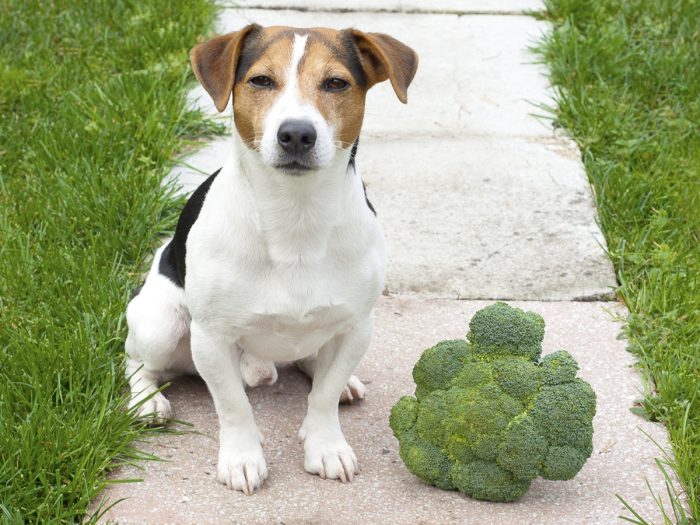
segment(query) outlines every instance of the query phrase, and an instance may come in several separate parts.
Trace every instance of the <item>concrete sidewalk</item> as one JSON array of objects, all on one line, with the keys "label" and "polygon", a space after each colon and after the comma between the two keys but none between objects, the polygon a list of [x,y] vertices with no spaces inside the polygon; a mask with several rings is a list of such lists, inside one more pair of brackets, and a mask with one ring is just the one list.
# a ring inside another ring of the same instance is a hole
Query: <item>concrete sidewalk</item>
[{"label": "concrete sidewalk", "polygon": [[[384,2],[329,0],[241,0],[242,9],[226,7],[219,17],[219,32],[228,32],[253,21],[266,25],[353,27],[390,34],[417,49],[422,61],[405,107],[396,98],[387,82],[370,90],[357,164],[385,229],[389,251],[388,294],[378,304],[372,345],[358,372],[370,394],[361,405],[341,408],[342,426],[362,465],[362,474],[351,484],[326,481],[304,473],[302,449],[295,436],[304,415],[308,381],[293,369],[283,369],[276,385],[249,391],[259,425],[265,435],[270,477],[261,491],[250,497],[230,491],[215,481],[217,420],[206,387],[199,379],[183,378],[166,391],[177,418],[192,422],[197,434],[157,437],[142,447],[166,460],[115,471],[114,479],[143,478],[143,483],[113,485],[103,495],[109,503],[125,498],[104,516],[122,523],[325,523],[610,524],[625,510],[614,495],[620,494],[653,523],[660,516],[644,481],[663,491],[662,478],[652,459],[661,455],[642,430],[667,447],[666,429],[633,416],[628,409],[643,393],[616,323],[606,309],[624,316],[624,310],[614,302],[594,302],[609,299],[616,282],[596,220],[592,197],[575,144],[552,129],[550,122],[533,117],[539,106],[552,103],[544,69],[527,49],[549,28],[525,13],[543,8],[538,0],[388,0]],[[388,411],[399,397],[414,390],[410,372],[421,351],[441,340],[465,335],[470,315],[490,302],[484,299],[509,299],[516,305],[542,313],[547,324],[545,352],[566,348],[575,356],[598,396],[593,455],[576,479],[568,482],[535,481],[523,500],[512,504],[490,504],[426,486],[404,469],[388,424]],[[188,193],[223,162],[229,140],[222,137],[183,159],[170,175]],[[230,126],[230,110],[220,116],[200,87],[190,93],[190,103]]]}]

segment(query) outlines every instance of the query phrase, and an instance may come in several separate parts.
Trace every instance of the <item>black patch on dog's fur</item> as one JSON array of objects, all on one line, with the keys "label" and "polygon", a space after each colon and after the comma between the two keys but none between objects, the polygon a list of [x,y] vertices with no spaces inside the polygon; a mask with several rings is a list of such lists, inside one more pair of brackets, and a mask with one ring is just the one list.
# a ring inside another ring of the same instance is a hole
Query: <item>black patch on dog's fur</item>
[{"label": "black patch on dog's fur", "polygon": [[158,269],[159,273],[169,279],[179,287],[184,287],[184,281],[180,279],[177,269],[177,260],[174,249],[173,250],[174,239],[170,241],[161,254]]},{"label": "black patch on dog's fur", "polygon": [[354,171],[355,167],[355,159],[357,152],[359,144],[359,137],[358,137],[353,144],[350,155],[349,164],[353,169]]},{"label": "black patch on dog's fur", "polygon": [[242,81],[249,70],[262,54],[270,45],[263,45],[259,25],[246,35],[237,64],[235,78],[235,83]]},{"label": "black patch on dog's fur", "polygon": [[367,205],[371,211],[375,216],[377,215],[376,211],[372,204],[367,197],[366,186],[364,182],[363,183],[363,189],[365,196],[365,200]]},{"label": "black patch on dog's fur", "polygon": [[[355,172],[355,160],[359,144],[359,136],[353,144],[350,155],[349,166]],[[372,204],[367,197],[366,186],[363,180],[363,189],[366,203],[368,207],[376,217],[377,214],[375,209]]]},{"label": "black patch on dog's fur", "polygon": [[196,221],[199,215],[206,196],[213,181],[220,171],[220,168],[204,181],[191,196],[185,205],[179,217],[174,236],[162,252],[158,267],[159,273],[168,278],[179,287],[184,287],[186,272],[185,256],[186,252],[186,241],[192,226]]},{"label": "black patch on dog's fur", "polygon": [[350,29],[341,30],[341,41],[344,49],[344,53],[338,53],[344,63],[359,86],[363,88],[367,87],[367,75],[360,60],[359,53],[354,37]]}]

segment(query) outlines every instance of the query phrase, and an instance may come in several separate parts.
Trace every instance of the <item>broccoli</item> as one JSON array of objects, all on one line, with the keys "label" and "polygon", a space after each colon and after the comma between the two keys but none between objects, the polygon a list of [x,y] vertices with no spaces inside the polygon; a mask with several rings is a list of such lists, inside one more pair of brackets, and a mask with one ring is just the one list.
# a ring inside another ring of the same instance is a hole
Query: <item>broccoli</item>
[{"label": "broccoli", "polygon": [[511,307],[504,303],[496,303],[477,312],[471,320],[466,340],[444,341],[424,351],[412,371],[416,386],[415,397],[403,396],[391,410],[390,425],[400,445],[400,455],[408,470],[429,484],[445,489],[455,489],[477,499],[506,502],[518,499],[527,491],[533,479],[540,476],[550,480],[569,480],[576,475],[592,453],[592,420],[595,414],[596,398],[590,386],[576,376],[578,365],[571,355],[562,350],[541,358],[544,322],[538,314]]}]

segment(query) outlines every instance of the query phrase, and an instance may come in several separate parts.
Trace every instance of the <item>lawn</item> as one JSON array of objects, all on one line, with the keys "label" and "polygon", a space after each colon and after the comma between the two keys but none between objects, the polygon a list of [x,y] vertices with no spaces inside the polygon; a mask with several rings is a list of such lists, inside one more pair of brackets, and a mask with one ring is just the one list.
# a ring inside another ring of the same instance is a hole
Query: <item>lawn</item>
[{"label": "lawn", "polygon": [[130,289],[138,282],[142,263],[155,242],[174,222],[177,206],[160,184],[170,159],[190,138],[208,132],[199,114],[185,110],[184,94],[193,77],[189,73],[187,50],[209,29],[215,13],[209,0],[106,1],[102,0],[1,0],[0,5],[0,211],[0,480],[0,520],[7,522],[56,523],[81,521],[92,499],[104,485],[106,469],[135,455],[131,444],[145,432],[126,410],[122,359],[125,330],[123,313]]},{"label": "lawn", "polygon": [[557,90],[556,124],[565,127],[580,145],[583,160],[593,187],[602,227],[619,280],[619,293],[631,313],[626,327],[630,346],[651,386],[642,407],[647,416],[668,426],[675,456],[674,468],[681,481],[694,520],[700,519],[700,2],[696,0],[547,0],[547,17],[555,26],[539,50],[551,69],[551,79]]}]

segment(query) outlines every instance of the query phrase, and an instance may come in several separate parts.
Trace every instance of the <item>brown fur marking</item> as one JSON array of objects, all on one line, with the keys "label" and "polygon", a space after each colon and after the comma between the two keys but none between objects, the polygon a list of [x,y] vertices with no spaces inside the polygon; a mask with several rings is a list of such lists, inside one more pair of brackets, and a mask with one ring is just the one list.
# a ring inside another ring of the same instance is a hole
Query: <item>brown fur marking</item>
[{"label": "brown fur marking", "polygon": [[[247,72],[241,75],[234,85],[234,122],[239,133],[245,144],[252,149],[258,149],[263,133],[263,125],[265,117],[279,94],[284,88],[286,81],[286,73],[290,63],[293,43],[293,33],[282,27],[272,27],[263,29],[257,49],[253,49],[243,52],[258,53],[257,58],[250,65]],[[269,89],[261,89],[251,85],[249,81],[253,78],[261,75],[271,78],[275,85]],[[242,56],[242,61],[247,59]]]},{"label": "brown fur marking", "polygon": [[196,77],[212,98],[219,112],[224,111],[232,92],[236,68],[244,40],[249,33],[261,30],[260,26],[252,24],[239,31],[226,34],[195,46],[190,53],[191,64]]}]

